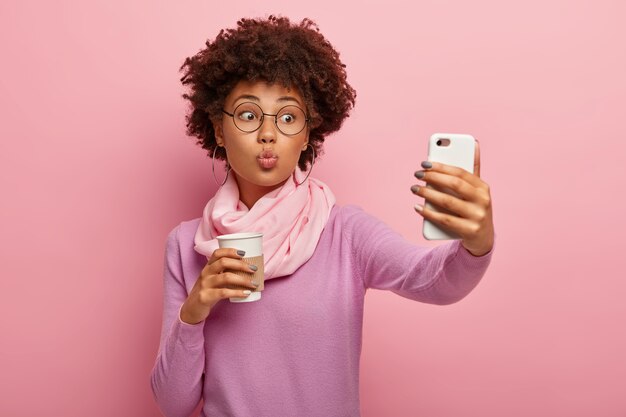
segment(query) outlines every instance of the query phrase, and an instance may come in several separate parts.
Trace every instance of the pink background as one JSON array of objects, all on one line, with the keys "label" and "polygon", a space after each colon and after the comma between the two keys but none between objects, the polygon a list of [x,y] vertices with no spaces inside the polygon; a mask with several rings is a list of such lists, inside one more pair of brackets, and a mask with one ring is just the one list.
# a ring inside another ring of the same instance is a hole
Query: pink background
[{"label": "pink background", "polygon": [[179,66],[224,27],[232,27],[240,16],[261,16],[275,12],[297,19],[311,17],[340,52],[358,96],[356,109],[340,132],[327,141],[326,154],[316,166],[314,175],[331,185],[341,204],[358,204],[417,244],[434,245],[421,239],[421,218],[412,209],[419,200],[409,190],[420,162],[425,159],[427,138],[436,131],[471,133],[481,142],[483,178],[491,185],[498,247],[490,269],[477,289],[460,303],[444,307],[419,304],[390,293],[371,290],[366,297],[361,386],[362,416],[626,416],[626,333],[624,220],[626,57],[623,1],[479,1],[361,2],[223,1],[219,2],[111,1],[13,1],[0,3],[0,107],[1,277],[0,286],[0,416],[158,416],[148,378],[158,346],[161,312],[163,252],[167,233],[181,221],[197,217],[216,189],[205,152],[185,136]]}]

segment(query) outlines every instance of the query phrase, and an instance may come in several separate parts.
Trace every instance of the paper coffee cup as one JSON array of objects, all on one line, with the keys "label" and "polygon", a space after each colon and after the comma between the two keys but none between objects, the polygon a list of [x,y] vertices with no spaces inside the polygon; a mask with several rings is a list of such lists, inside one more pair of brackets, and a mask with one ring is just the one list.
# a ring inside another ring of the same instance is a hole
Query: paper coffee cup
[{"label": "paper coffee cup", "polygon": [[264,267],[262,241],[263,233],[248,232],[250,233],[239,233],[216,236],[220,248],[232,248],[245,251],[243,261],[249,264],[253,264],[259,267],[257,271],[244,272],[239,270],[225,270],[251,280],[255,280],[259,282],[259,286],[255,291],[248,287],[238,286],[230,287],[236,289],[245,289],[253,291],[248,297],[238,297],[230,298],[230,302],[247,302],[256,301],[261,299],[261,292],[264,288]]}]

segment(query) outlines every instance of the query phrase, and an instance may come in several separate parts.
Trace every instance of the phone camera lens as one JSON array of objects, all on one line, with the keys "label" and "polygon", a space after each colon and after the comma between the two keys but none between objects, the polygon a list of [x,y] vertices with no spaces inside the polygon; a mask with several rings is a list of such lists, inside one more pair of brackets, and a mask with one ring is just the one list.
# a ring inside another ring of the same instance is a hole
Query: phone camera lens
[{"label": "phone camera lens", "polygon": [[441,146],[442,142],[443,141],[439,140],[436,142],[437,146]]}]

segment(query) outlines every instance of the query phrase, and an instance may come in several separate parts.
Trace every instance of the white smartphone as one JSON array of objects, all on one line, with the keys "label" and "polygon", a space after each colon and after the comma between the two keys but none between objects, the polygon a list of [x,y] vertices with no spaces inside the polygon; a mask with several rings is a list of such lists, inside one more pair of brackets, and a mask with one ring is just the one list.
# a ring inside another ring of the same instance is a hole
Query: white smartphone
[{"label": "white smartphone", "polygon": [[[436,133],[430,136],[428,147],[428,160],[462,168],[473,174],[474,166],[475,138],[468,134]],[[457,234],[442,227],[428,220],[424,219],[422,232],[425,239],[433,240],[461,239]],[[425,200],[424,208],[444,213],[451,214],[451,212],[443,208],[436,206]],[[427,184],[426,187],[435,189],[449,194],[458,197],[456,193],[450,189],[443,187],[438,187]]]}]

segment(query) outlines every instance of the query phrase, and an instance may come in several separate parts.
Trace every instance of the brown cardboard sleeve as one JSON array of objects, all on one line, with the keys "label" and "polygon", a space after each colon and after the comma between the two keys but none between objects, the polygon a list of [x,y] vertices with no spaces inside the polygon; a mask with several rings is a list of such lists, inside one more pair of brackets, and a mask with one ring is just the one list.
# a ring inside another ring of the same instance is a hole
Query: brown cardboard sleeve
[{"label": "brown cardboard sleeve", "polygon": [[[230,272],[248,279],[251,280],[255,280],[259,282],[259,287],[255,291],[262,291],[264,288],[264,259],[263,255],[255,257],[242,258],[242,260],[248,264],[252,264],[258,267],[257,271],[248,273],[238,270],[226,270],[226,272]],[[233,289],[246,289],[250,290],[250,287],[238,286],[232,286]]]}]

